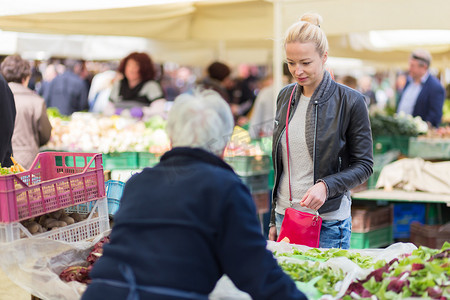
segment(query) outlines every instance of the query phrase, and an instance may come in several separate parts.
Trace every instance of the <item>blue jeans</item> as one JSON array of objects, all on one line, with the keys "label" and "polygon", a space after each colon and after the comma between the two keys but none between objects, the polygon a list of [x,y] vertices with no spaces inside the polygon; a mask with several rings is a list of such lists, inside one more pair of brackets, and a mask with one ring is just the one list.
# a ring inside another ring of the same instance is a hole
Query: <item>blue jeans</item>
[{"label": "blue jeans", "polygon": [[[323,220],[321,229],[319,245],[320,248],[333,248],[350,249],[351,226],[352,227],[351,221],[351,217],[348,218],[340,221],[331,220],[327,221]],[[279,235],[284,215],[275,212],[275,221],[277,230],[277,234]]]}]

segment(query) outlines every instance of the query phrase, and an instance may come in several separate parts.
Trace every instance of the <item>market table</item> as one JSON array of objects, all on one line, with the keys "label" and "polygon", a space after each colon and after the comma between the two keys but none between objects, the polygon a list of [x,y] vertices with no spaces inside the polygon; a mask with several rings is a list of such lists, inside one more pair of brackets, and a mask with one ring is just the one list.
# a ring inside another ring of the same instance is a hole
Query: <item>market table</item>
[{"label": "market table", "polygon": [[387,191],[380,189],[370,189],[366,190],[352,194],[352,199],[355,200],[381,201],[398,202],[409,202],[432,203],[443,203],[450,207],[450,195],[446,194],[441,194],[425,192],[410,192],[402,190],[397,190]]}]

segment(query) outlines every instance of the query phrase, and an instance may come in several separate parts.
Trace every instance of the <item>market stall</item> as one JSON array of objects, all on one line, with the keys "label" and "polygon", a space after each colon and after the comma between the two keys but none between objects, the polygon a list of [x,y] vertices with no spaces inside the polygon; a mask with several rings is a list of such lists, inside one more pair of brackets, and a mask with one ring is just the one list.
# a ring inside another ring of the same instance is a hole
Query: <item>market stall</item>
[{"label": "market stall", "polygon": [[[344,297],[351,299],[374,294],[380,299],[393,299],[403,292],[403,296],[416,296],[431,295],[448,297],[449,287],[441,282],[448,282],[448,270],[438,264],[424,262],[425,257],[429,257],[441,251],[447,256],[449,244],[445,244],[442,250],[423,248],[418,249],[414,244],[396,243],[385,249],[374,249],[392,244],[392,227],[388,212],[380,211],[375,215],[363,210],[359,216],[354,215],[354,232],[351,250],[332,250],[312,248],[268,241],[268,249],[273,251],[281,267],[297,282],[297,286],[312,299],[336,299]],[[11,216],[2,223],[4,244],[0,245],[0,265],[12,281],[28,292],[42,299],[79,299],[88,281],[87,270],[92,261],[86,260],[97,243],[108,233],[109,225],[107,217],[112,214],[107,191],[112,191],[103,180],[103,167],[95,177],[104,189],[101,195],[83,200],[74,208],[63,203],[54,208],[47,207],[44,212],[28,213]],[[53,118],[52,122],[60,122],[60,134],[55,134],[51,146],[57,148],[65,148],[66,152],[54,152],[48,151],[40,153],[40,165],[45,165],[42,159],[47,158],[46,164],[56,167],[60,165],[63,169],[74,168],[80,172],[93,164],[86,159],[90,156],[82,151],[105,149],[105,160],[94,165],[99,167],[110,159],[109,165],[113,168],[132,167],[136,173],[141,168],[157,164],[157,156],[165,149],[167,140],[162,137],[163,120],[150,118],[146,122],[153,125],[147,128],[143,122],[117,116],[101,118],[97,115],[87,114],[76,114],[70,119]],[[247,183],[253,194],[263,194],[268,197],[271,162],[268,152],[271,144],[264,140],[252,141],[245,130],[237,128],[227,149],[225,160],[230,163],[243,181]],[[25,223],[32,217],[39,217],[43,214],[54,212],[63,207],[67,211],[84,209],[88,214],[97,209],[97,216],[90,214],[87,221],[88,236],[80,236],[85,230],[78,225],[44,233],[31,234]],[[230,280],[225,277],[220,280],[215,289],[210,295],[210,299],[249,299],[248,295],[237,289]],[[401,282],[408,282],[408,288],[390,286],[388,281],[369,275],[376,270],[382,270],[391,281],[395,278]],[[373,243],[374,238],[379,240],[381,233],[391,238],[387,244]],[[261,213],[268,211],[268,198],[264,198],[258,207]],[[134,138],[138,136],[152,136],[157,131],[158,141]],[[118,130],[126,133],[126,139],[114,140]],[[423,261],[424,268],[412,269],[413,262]],[[120,204],[120,194],[115,201],[115,210]],[[405,271],[409,272],[407,280],[399,274]],[[361,195],[372,192],[383,192],[368,190],[355,195]],[[23,182],[27,175],[19,173],[19,177]],[[418,283],[424,281],[425,275],[429,283]],[[75,186],[67,191],[75,191]],[[438,266],[445,269],[437,271]],[[57,177],[56,182],[64,179]],[[397,263],[391,259],[400,259]]]},{"label": "market stall", "polygon": [[374,173],[369,179],[366,187],[352,192],[352,198],[356,204],[379,208],[392,206],[391,232],[384,234],[378,229],[364,233],[375,240],[382,238],[386,246],[395,240],[411,241],[418,245],[435,247],[437,241],[440,246],[445,241],[450,239],[448,212],[450,205],[450,184],[448,180],[449,160],[448,149],[449,151],[448,125],[437,128],[429,128],[418,118],[412,118],[401,115],[371,115],[372,130],[374,137]]},{"label": "market stall", "polygon": [[[320,249],[269,241],[267,247],[275,256],[282,269],[296,281],[297,287],[311,299],[359,299],[359,297],[378,297],[375,299],[395,299],[399,297],[427,297],[435,299],[450,297],[450,290],[448,283],[449,265],[443,263],[448,260],[450,244],[446,243],[442,249],[418,248],[410,243],[398,243],[384,249],[351,250],[329,249]],[[0,263],[1,267],[8,272],[10,278],[24,289],[42,299],[78,300],[89,282],[86,271],[95,261],[95,255],[106,241],[104,235],[100,235],[93,240],[69,244],[64,242],[46,239],[23,239],[12,242],[7,248],[1,248]],[[249,295],[237,289],[225,275],[218,283],[209,296],[211,300],[229,299],[238,300],[251,299]]]}]

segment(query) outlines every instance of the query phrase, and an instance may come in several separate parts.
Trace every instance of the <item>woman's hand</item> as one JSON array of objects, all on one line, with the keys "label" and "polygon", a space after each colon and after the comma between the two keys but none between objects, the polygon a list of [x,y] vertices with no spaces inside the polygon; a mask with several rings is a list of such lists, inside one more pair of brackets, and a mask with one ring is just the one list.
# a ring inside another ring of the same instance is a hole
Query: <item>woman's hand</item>
[{"label": "woman's hand", "polygon": [[318,210],[324,203],[327,197],[327,190],[324,182],[318,182],[307,191],[301,200],[300,203],[301,206],[316,210]]},{"label": "woman's hand", "polygon": [[276,226],[271,226],[273,227],[270,227],[268,236],[269,240],[274,241],[278,240],[277,239],[277,233]]}]

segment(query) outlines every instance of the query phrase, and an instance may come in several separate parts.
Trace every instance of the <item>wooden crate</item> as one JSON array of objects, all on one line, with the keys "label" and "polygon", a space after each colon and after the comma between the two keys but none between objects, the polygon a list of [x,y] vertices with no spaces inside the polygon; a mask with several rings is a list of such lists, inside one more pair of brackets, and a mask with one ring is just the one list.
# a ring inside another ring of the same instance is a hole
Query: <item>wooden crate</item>
[{"label": "wooden crate", "polygon": [[365,233],[382,227],[391,226],[393,219],[393,204],[385,207],[363,206],[356,206],[352,207],[352,232]]},{"label": "wooden crate", "polygon": [[410,226],[410,238],[411,242],[418,246],[424,246],[436,249],[440,249],[445,242],[446,241],[450,241],[450,223],[443,225],[424,225],[418,222],[412,222]]}]

